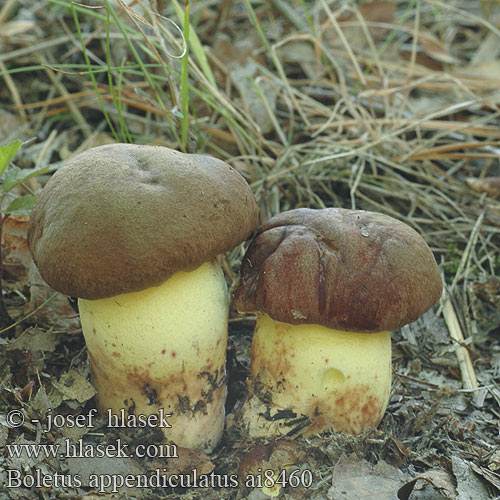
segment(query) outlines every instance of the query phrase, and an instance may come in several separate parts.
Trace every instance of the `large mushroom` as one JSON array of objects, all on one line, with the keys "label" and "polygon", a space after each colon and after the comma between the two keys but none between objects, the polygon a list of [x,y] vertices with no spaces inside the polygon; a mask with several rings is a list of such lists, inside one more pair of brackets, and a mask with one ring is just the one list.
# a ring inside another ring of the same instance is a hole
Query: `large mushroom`
[{"label": "large mushroom", "polygon": [[440,274],[432,253],[423,238],[409,226],[389,216],[366,211],[331,208],[322,210],[298,209],[276,215],[261,227],[243,259],[240,284],[235,293],[235,305],[240,312],[257,312],[257,317],[251,351],[251,396],[243,408],[243,420],[252,436],[307,434],[328,429],[353,433],[378,425],[388,404],[391,382],[391,349],[390,332],[416,320],[440,298],[442,286]]},{"label": "large mushroom", "polygon": [[78,297],[81,322],[101,410],[126,415],[172,414],[162,422],[165,437],[184,447],[211,450],[219,440],[223,427],[226,390],[225,367],[227,334],[228,294],[224,275],[215,257],[242,242],[258,224],[258,210],[254,196],[243,177],[223,161],[208,156],[185,154],[163,147],[114,144],[91,149],[73,157],[57,170],[40,194],[30,217],[28,240],[33,258],[42,276],[51,287],[70,296]]}]

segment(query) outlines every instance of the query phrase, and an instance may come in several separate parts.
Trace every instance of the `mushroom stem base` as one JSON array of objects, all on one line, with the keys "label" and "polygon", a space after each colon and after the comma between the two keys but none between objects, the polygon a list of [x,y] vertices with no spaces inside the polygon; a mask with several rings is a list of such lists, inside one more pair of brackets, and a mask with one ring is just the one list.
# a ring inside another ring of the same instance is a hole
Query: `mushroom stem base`
[{"label": "mushroom stem base", "polygon": [[203,265],[193,272],[178,272],[161,285],[146,290],[93,301],[79,299],[81,322],[92,370],[93,382],[97,390],[100,411],[111,409],[113,414],[120,414],[120,410],[125,409],[125,414],[146,415],[159,414],[159,409],[172,416],[168,418],[168,427],[163,424],[164,437],[182,447],[212,450],[221,437],[224,421],[224,406],[226,395],[225,358],[227,339],[228,296],[226,283],[220,266],[214,261]]},{"label": "mushroom stem base", "polygon": [[357,333],[333,330],[319,325],[292,325],[275,321],[264,314],[258,314],[252,345],[251,364],[252,377],[249,383],[251,395],[243,407],[243,420],[251,436],[267,437],[281,435],[307,435],[329,429],[355,434],[379,424],[388,402],[391,383],[391,345],[389,332]]}]

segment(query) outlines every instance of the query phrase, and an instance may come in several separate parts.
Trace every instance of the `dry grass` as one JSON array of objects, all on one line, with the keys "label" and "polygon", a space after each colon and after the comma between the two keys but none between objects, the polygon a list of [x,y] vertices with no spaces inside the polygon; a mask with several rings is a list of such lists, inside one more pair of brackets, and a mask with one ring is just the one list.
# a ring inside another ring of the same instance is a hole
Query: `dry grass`
[{"label": "dry grass", "polygon": [[[17,163],[23,166],[51,164],[55,167],[73,152],[109,141],[159,144],[191,152],[207,152],[228,161],[247,178],[257,197],[264,219],[290,208],[335,206],[381,211],[414,226],[428,241],[442,270],[446,288],[473,363],[458,365],[441,316],[445,302],[424,322],[396,334],[394,395],[381,432],[392,433],[421,455],[402,454],[408,471],[444,465],[438,455],[458,453],[486,468],[488,454],[498,442],[500,347],[498,334],[500,303],[500,200],[471,189],[465,179],[500,175],[500,5],[494,1],[452,1],[426,0],[362,3],[343,1],[201,1],[190,4],[190,52],[183,56],[183,16],[167,1],[129,2],[135,13],[120,3],[90,2],[92,8],[62,0],[7,0],[0,10],[0,144],[19,137],[27,142]],[[444,396],[432,397],[442,383],[459,390],[460,369],[468,365],[481,389],[459,394],[467,409],[435,408]],[[467,453],[450,434],[447,421],[434,430],[440,412],[468,422],[478,412],[486,412],[479,436],[471,437]],[[422,401],[420,426],[407,427],[418,417],[401,409],[413,397]],[[227,270],[233,280],[243,251],[233,250]],[[423,341],[415,337],[424,327],[437,332]],[[440,438],[453,441],[453,447],[437,447]],[[388,447],[387,434],[377,452],[378,457]],[[235,340],[243,364],[246,360],[243,347]],[[431,384],[422,397],[419,384]],[[179,26],[155,16],[156,10]],[[422,459],[423,447],[434,452]],[[374,448],[361,439],[365,450]],[[242,322],[234,317],[233,327]]]}]

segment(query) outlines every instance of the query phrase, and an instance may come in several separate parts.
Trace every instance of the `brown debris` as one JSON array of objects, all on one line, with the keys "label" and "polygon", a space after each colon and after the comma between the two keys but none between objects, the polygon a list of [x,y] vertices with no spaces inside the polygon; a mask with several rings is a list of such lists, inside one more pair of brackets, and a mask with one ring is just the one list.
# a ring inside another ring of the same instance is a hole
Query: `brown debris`
[{"label": "brown debris", "polygon": [[495,197],[500,197],[500,176],[498,177],[471,178],[466,178],[466,184],[472,189],[477,192],[482,193],[487,193],[488,196]]}]

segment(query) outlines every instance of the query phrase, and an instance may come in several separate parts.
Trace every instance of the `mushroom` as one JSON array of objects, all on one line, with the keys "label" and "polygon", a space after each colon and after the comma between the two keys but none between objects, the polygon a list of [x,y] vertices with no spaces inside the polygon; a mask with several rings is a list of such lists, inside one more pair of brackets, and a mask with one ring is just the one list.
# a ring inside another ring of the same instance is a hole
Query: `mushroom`
[{"label": "mushroom", "polygon": [[255,488],[260,489],[262,493],[268,497],[278,497],[282,489],[282,485],[286,485],[286,478],[293,488],[300,484],[300,480],[290,480],[290,475],[282,472],[289,470],[291,467],[303,465],[307,460],[307,455],[299,444],[293,441],[285,440],[279,440],[274,442],[255,446],[242,456],[238,470],[238,478],[242,493],[247,495],[250,499],[249,492]]},{"label": "mushroom", "polygon": [[43,278],[55,290],[78,298],[81,321],[100,409],[130,422],[129,416],[150,415],[166,416],[158,421],[167,439],[183,447],[210,450],[217,444],[223,429],[226,391],[225,362],[229,295],[224,275],[215,257],[242,242],[258,224],[258,209],[254,196],[243,177],[223,161],[207,156],[181,153],[164,147],[115,144],[93,148],[73,157],[57,170],[41,192],[31,214],[27,240],[34,260]]},{"label": "mushroom", "polygon": [[440,273],[431,251],[422,237],[406,224],[386,215],[366,211],[330,208],[321,210],[297,209],[282,213],[272,218],[259,229],[242,262],[240,283],[235,292],[235,306],[241,312],[257,312],[251,353],[251,396],[243,407],[243,420],[251,436],[309,434],[328,429],[356,434],[379,424],[388,403],[391,383],[391,349],[390,332],[416,320],[440,298],[442,286]]}]

